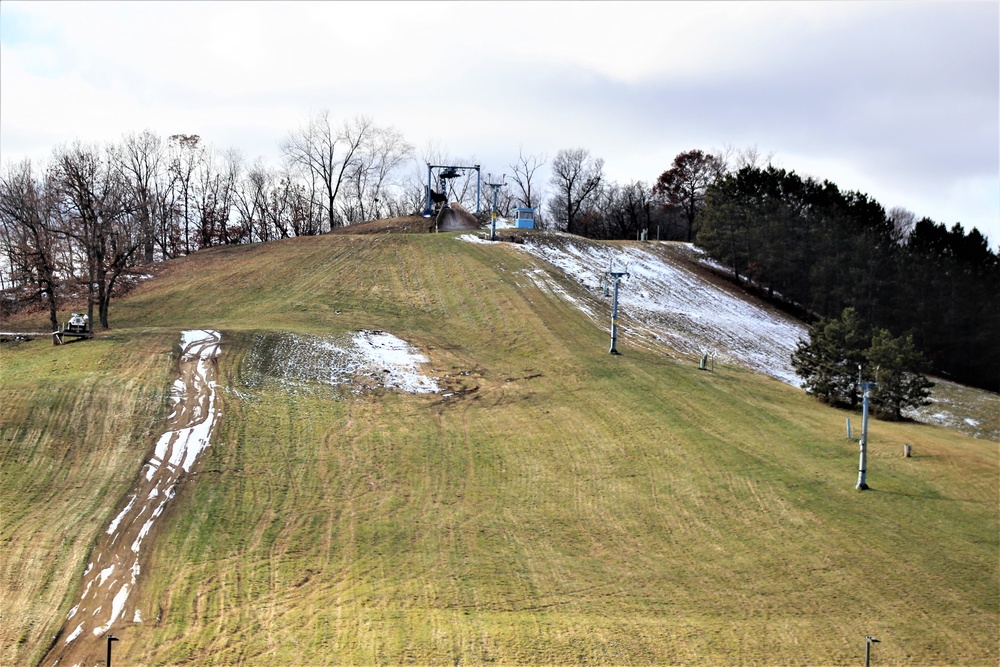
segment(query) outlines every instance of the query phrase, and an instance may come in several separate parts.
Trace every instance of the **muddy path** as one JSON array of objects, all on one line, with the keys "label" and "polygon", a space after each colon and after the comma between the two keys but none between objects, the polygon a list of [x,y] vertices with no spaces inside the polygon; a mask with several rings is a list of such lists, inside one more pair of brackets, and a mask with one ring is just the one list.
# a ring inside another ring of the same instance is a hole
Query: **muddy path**
[{"label": "muddy path", "polygon": [[71,609],[56,640],[41,663],[44,667],[104,664],[107,634],[111,633],[126,639],[128,633],[121,630],[126,626],[149,621],[150,610],[140,609],[131,594],[140,583],[143,570],[147,563],[156,531],[154,525],[176,493],[181,475],[191,470],[202,450],[206,449],[219,414],[216,393],[217,358],[220,352],[221,336],[217,331],[183,331],[181,343],[180,375],[170,391],[174,409],[168,417],[165,431],[157,441],[153,455],[144,466],[122,508],[98,538],[84,573],[77,604]]}]

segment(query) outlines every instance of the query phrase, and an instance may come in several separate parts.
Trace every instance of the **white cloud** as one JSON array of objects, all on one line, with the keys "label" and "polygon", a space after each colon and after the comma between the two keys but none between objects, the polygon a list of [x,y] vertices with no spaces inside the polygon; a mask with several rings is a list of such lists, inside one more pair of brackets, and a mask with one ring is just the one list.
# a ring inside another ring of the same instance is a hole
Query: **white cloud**
[{"label": "white cloud", "polygon": [[619,180],[653,180],[682,149],[755,146],[784,158],[784,167],[824,178],[858,178],[843,186],[868,192],[886,206],[903,205],[921,215],[978,225],[1000,244],[1000,204],[988,203],[1000,174],[998,152],[1000,12],[996,3],[893,2],[725,3],[624,2],[416,3],[119,2],[27,3],[0,2],[0,148],[4,159],[47,155],[55,145],[71,140],[115,140],[125,132],[149,128],[162,134],[196,133],[218,146],[277,160],[277,142],[312,111],[327,107],[337,119],[364,113],[399,128],[414,146],[437,140],[453,153],[506,164],[516,159],[518,146],[538,155],[580,145],[605,158],[608,174]]}]

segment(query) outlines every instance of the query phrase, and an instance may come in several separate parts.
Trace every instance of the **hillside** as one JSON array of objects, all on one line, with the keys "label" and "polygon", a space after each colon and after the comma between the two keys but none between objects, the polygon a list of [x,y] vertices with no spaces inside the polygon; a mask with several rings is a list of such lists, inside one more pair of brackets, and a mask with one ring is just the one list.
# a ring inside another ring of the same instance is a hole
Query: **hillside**
[{"label": "hillside", "polygon": [[[0,345],[5,399],[0,407],[0,664],[36,664],[53,644],[65,643],[91,551],[126,507],[171,413],[182,330],[221,331],[218,371],[220,414],[207,449],[178,482],[149,542],[128,612],[109,629],[118,637],[114,664],[287,665],[364,664],[858,664],[867,634],[880,638],[873,664],[997,664],[1000,624],[1000,455],[995,443],[922,423],[873,424],[867,493],[855,492],[857,445],[844,439],[844,412],[821,406],[791,385],[755,371],[749,348],[715,342],[715,373],[700,372],[695,359],[712,335],[671,337],[686,313],[693,335],[695,321],[676,288],[669,306],[645,316],[626,301],[619,357],[610,356],[597,286],[541,258],[621,252],[638,277],[649,262],[637,245],[523,239],[525,243],[474,243],[452,234],[328,235],[209,250],[167,264],[128,298],[112,304],[112,330],[89,342],[54,348],[44,340]],[[363,367],[343,363],[360,354],[348,342],[358,331],[390,333],[427,359],[410,385],[387,357]],[[661,248],[653,253],[693,279],[701,275]],[[751,312],[732,314],[734,337]],[[915,458],[901,458],[902,444],[913,444]],[[103,659],[103,643],[95,639],[93,660]]]}]

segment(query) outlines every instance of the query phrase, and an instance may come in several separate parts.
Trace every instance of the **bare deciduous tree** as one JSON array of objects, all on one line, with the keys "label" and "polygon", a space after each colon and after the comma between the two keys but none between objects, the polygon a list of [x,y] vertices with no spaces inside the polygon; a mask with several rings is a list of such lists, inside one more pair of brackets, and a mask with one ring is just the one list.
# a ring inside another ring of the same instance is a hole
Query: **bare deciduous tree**
[{"label": "bare deciduous tree", "polygon": [[513,184],[518,205],[527,208],[539,208],[544,194],[539,190],[535,181],[535,174],[546,162],[546,156],[526,155],[520,148],[517,162],[509,165],[511,172],[511,180]]},{"label": "bare deciduous tree", "polygon": [[112,146],[106,150],[77,143],[70,147],[57,150],[54,155],[53,176],[59,188],[63,219],[63,232],[74,239],[83,249],[87,260],[88,315],[92,322],[95,302],[98,307],[98,318],[102,328],[109,328],[108,313],[111,297],[116,281],[129,266],[142,241],[142,234],[133,224],[134,218],[130,209],[127,190],[120,171],[111,165],[121,163],[120,150]]},{"label": "bare deciduous tree", "polygon": [[404,139],[401,133],[394,128],[372,126],[363,139],[348,175],[348,201],[345,207],[345,217],[348,222],[358,222],[381,217],[385,208],[387,192],[392,174],[412,155],[413,149]]},{"label": "bare deciduous tree", "polygon": [[305,127],[291,132],[282,143],[282,150],[290,163],[298,166],[306,177],[315,178],[322,188],[324,209],[330,226],[336,226],[343,221],[336,206],[341,187],[354,163],[357,153],[373,127],[371,119],[365,116],[358,116],[336,129],[331,125],[328,111],[324,110],[313,115]]},{"label": "bare deciduous tree", "polygon": [[155,242],[156,238],[155,223],[158,211],[164,204],[162,200],[165,189],[161,183],[165,178],[163,167],[165,153],[163,143],[159,137],[148,129],[138,134],[129,134],[124,137],[119,155],[120,159],[118,168],[122,170],[142,236],[142,258],[145,263],[152,263],[155,258]]},{"label": "bare deciduous tree", "polygon": [[888,215],[888,219],[892,225],[892,236],[894,241],[900,245],[904,244],[914,228],[917,221],[916,214],[906,208],[897,206],[889,210]]},{"label": "bare deciduous tree", "polygon": [[194,179],[195,172],[204,155],[204,148],[200,143],[200,137],[196,135],[177,134],[169,137],[171,154],[169,164],[169,168],[176,191],[183,225],[182,230],[185,254],[190,254],[192,250],[191,239],[191,220]]},{"label": "bare deciduous tree", "polygon": [[558,226],[570,233],[579,234],[581,229],[581,220],[591,202],[596,198],[603,179],[603,158],[591,158],[588,149],[561,149],[553,160],[551,184],[555,190],[549,209]]},{"label": "bare deciduous tree", "polygon": [[57,231],[53,217],[51,193],[47,183],[36,178],[30,161],[26,160],[9,168],[0,177],[0,233],[13,276],[20,281],[33,283],[37,288],[37,296],[45,299],[48,306],[51,326],[54,332],[58,327],[57,305],[58,269],[56,259]]},{"label": "bare deciduous tree", "polygon": [[685,241],[691,242],[694,237],[697,212],[704,206],[705,193],[709,185],[714,182],[724,173],[725,165],[720,157],[707,154],[699,150],[691,150],[676,156],[670,169],[661,174],[655,187],[658,194],[662,196],[668,205],[678,207],[683,211],[687,225]]}]

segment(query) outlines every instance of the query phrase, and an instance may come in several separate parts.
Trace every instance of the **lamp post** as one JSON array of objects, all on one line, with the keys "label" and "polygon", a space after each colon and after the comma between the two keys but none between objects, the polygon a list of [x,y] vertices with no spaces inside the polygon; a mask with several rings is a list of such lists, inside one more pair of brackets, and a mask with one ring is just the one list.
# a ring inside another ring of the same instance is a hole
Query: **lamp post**
[{"label": "lamp post", "polygon": [[866,636],[865,666],[866,667],[870,667],[870,659],[871,647],[872,643],[877,643],[881,640],[879,640],[870,636]]},{"label": "lamp post", "polygon": [[112,642],[119,641],[119,639],[109,634],[107,637],[106,667],[111,667],[112,655]]}]

